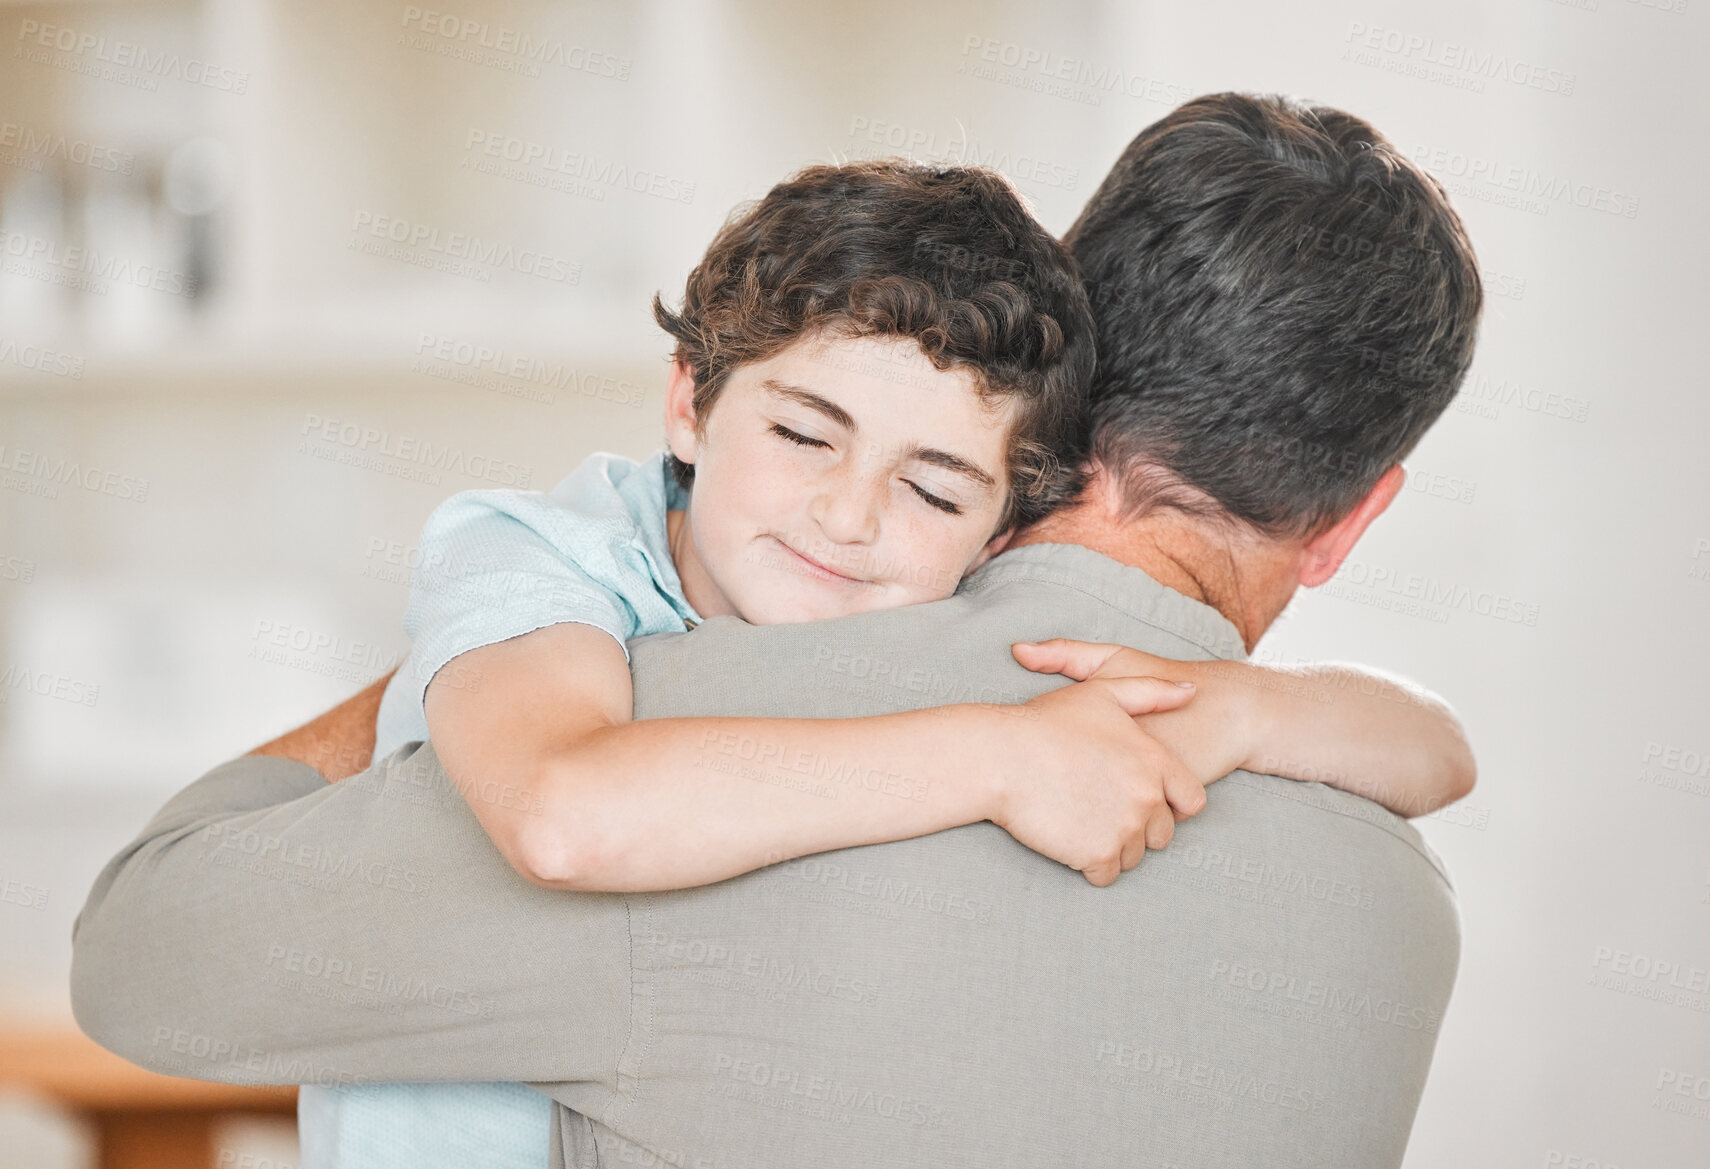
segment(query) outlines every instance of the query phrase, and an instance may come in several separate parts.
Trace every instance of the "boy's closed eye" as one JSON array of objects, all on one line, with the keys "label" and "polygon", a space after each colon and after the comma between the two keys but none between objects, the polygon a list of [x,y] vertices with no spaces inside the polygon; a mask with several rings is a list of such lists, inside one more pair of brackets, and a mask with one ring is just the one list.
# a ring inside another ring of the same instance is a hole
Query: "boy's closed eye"
[{"label": "boy's closed eye", "polygon": [[905,480],[910,488],[924,501],[930,505],[951,515],[962,515],[962,509],[950,501],[934,495],[924,490],[914,482]]},{"label": "boy's closed eye", "polygon": [[816,447],[830,447],[824,441],[806,436],[789,429],[781,424],[773,424],[771,431],[792,442],[802,445]]},{"label": "boy's closed eye", "polygon": [[[928,492],[912,481],[905,480],[908,486],[927,504],[950,515],[962,515],[962,508],[954,503]],[[795,444],[816,448],[829,448],[830,444],[818,439],[803,435],[779,423],[774,423],[770,428],[773,433]]]}]

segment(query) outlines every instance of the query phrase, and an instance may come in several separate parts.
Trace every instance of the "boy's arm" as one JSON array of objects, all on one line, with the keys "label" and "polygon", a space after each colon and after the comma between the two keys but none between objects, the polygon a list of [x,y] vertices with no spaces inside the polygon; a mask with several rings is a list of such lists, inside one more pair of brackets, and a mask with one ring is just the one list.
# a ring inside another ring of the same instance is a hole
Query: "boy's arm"
[{"label": "boy's arm", "polygon": [[1062,640],[1017,647],[1017,659],[1032,669],[1084,679],[1107,667],[1196,682],[1200,694],[1189,708],[1146,716],[1141,724],[1207,782],[1238,768],[1333,786],[1367,798],[1402,816],[1422,816],[1466,796],[1475,784],[1476,765],[1463,728],[1446,702],[1409,682],[1352,665],[1324,664],[1284,668],[1223,661],[1177,662],[1124,647]]},{"label": "boy's arm", "polygon": [[252,750],[249,754],[281,757],[313,767],[329,782],[335,782],[367,769],[371,762],[376,740],[376,720],[383,692],[394,673],[394,669],[351,698],[305,724]]},{"label": "boy's arm", "polygon": [[1241,765],[1246,769],[1333,786],[1371,800],[1406,818],[1428,814],[1467,796],[1476,782],[1476,763],[1465,732],[1453,710],[1438,696],[1405,680],[1352,664],[1332,663],[1283,668],[1237,663],[1208,663],[1213,680],[1221,673],[1230,685],[1252,689],[1259,715],[1253,750]]},{"label": "boy's arm", "polygon": [[963,705],[858,719],[677,718],[633,721],[629,667],[619,644],[596,627],[567,622],[471,651],[453,660],[482,681],[480,687],[457,687],[455,672],[443,672],[428,685],[426,709],[431,738],[446,770],[500,850],[524,877],[551,888],[630,892],[691,887],[813,852],[913,837],[990,818],[1025,844],[1105,885],[1168,840],[1176,817],[1198,811],[1205,797],[1186,770],[1134,725],[1133,715],[1182,704],[1192,693],[1152,678],[1126,677],[1054,691],[1021,708]]}]

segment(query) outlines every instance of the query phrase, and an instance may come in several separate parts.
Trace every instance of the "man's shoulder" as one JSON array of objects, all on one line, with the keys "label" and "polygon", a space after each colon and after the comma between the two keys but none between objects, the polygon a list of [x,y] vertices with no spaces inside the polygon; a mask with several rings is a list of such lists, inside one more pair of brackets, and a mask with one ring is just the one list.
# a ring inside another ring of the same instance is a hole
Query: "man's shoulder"
[{"label": "man's shoulder", "polygon": [[1453,887],[1446,867],[1412,823],[1374,802],[1324,784],[1244,771],[1236,771],[1225,777],[1214,790],[1223,799],[1238,799],[1251,802],[1255,808],[1262,808],[1269,802],[1302,811],[1310,818],[1324,812],[1345,823],[1339,827],[1339,835],[1366,836],[1366,832],[1354,825],[1361,825],[1390,838],[1419,859],[1435,876],[1445,890],[1452,892]]},{"label": "man's shoulder", "polygon": [[709,618],[694,633],[695,642],[676,643],[674,634],[639,640],[631,646],[655,657],[730,657],[765,660],[775,671],[829,660],[841,653],[880,653],[901,663],[935,663],[956,668],[1018,670],[1008,651],[1011,642],[1061,637],[1114,642],[1179,659],[1241,659],[1245,651],[1235,627],[1217,611],[1157,582],[1149,574],[1076,544],[1035,544],[1004,552],[967,577],[953,595],[937,601],[854,614],[806,624],[755,626],[731,616]]}]

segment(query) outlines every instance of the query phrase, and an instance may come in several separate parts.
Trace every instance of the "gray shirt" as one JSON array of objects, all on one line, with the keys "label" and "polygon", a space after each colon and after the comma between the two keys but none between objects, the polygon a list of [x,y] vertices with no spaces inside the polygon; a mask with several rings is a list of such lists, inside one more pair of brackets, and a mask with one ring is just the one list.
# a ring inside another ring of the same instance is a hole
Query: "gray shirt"
[{"label": "gray shirt", "polygon": [[[1409,825],[1367,801],[1321,786],[1238,772],[1210,788],[1207,809],[1178,827],[1175,842],[1102,890],[985,822],[913,840],[804,857],[700,889],[643,896],[539,890],[508,869],[426,746],[404,749],[336,786],[285,760],[252,756],[224,765],[177,795],[99,877],[77,925],[71,993],[79,1024],[102,1045],[154,1071],[234,1082],[331,1084],[391,1080],[529,1080],[553,1098],[555,1162],[734,1166],[1059,1165],[1377,1167],[1399,1165],[1453,982],[1460,935],[1452,893],[1441,865]],[[1066,681],[1017,666],[1009,644],[1058,636],[1114,642],[1186,660],[1243,656],[1237,631],[1216,612],[1084,547],[1034,544],[997,556],[945,601],[805,625],[750,626],[732,617],[631,643],[637,716],[854,716],[963,701],[1017,703]],[[712,742],[702,764],[833,797],[843,783],[885,783],[903,799],[915,785],[838,759],[767,758],[763,743]]]}]

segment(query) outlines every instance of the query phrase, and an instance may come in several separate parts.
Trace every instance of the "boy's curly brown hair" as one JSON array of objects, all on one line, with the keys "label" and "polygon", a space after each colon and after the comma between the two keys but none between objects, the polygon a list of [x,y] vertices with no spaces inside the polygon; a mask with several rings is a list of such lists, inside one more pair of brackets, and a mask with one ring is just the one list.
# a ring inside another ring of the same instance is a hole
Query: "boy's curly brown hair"
[{"label": "boy's curly brown hair", "polygon": [[[654,296],[654,318],[676,340],[674,356],[693,373],[695,415],[703,423],[733,369],[767,359],[808,335],[913,338],[936,369],[969,369],[984,399],[1016,398],[1018,407],[1008,449],[1009,502],[998,531],[1033,522],[1079,492],[1086,444],[1086,397],[1094,366],[1094,327],[1085,291],[1070,255],[1030,214],[1004,178],[984,168],[883,160],[808,167],[732,215],[688,278],[680,311],[673,312]],[[693,467],[670,457],[672,472],[685,488],[693,482]]]}]

